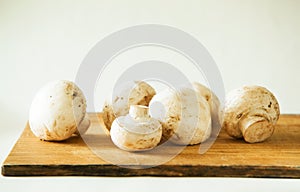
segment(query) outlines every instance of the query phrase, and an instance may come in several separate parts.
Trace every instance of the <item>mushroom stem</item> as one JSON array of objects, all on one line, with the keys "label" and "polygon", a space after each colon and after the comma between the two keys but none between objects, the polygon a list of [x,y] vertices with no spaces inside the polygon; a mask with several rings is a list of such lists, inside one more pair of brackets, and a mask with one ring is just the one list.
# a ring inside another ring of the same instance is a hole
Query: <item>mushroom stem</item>
[{"label": "mushroom stem", "polygon": [[266,118],[259,116],[248,116],[244,118],[239,122],[239,127],[242,133],[245,140],[246,141],[250,143],[260,142],[265,140],[270,137],[273,133],[274,129],[274,125],[267,120]]},{"label": "mushroom stem", "polygon": [[129,111],[129,115],[134,119],[148,118],[150,117],[149,114],[149,108],[145,106],[139,105],[131,105]]}]

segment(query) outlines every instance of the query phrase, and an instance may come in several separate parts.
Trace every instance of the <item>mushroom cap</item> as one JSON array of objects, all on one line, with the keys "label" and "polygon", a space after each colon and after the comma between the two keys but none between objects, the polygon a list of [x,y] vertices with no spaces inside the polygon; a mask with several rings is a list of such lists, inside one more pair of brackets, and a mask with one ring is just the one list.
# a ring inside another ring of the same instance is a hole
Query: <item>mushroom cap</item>
[{"label": "mushroom cap", "polygon": [[163,131],[163,137],[165,140],[170,139],[174,143],[184,145],[190,145],[197,144],[203,142],[210,137],[211,131],[212,131],[210,109],[209,105],[204,98],[199,96],[193,89],[187,88],[182,88],[176,91],[171,89],[167,89],[161,92],[154,96],[149,105],[150,109],[150,115],[154,118],[158,119],[162,123]]},{"label": "mushroom cap", "polygon": [[156,93],[154,88],[147,83],[143,81],[133,81],[135,82],[131,82],[124,87],[112,98],[112,102],[106,102],[103,109],[103,119],[104,123],[106,126],[106,128],[110,130],[112,123],[116,117],[123,116],[127,115],[129,112],[130,105],[141,105],[148,106],[150,101],[152,98]]},{"label": "mushroom cap", "polygon": [[197,82],[193,82],[192,85],[195,90],[196,91],[203,97],[205,98],[209,105],[213,123],[218,123],[220,126],[222,123],[222,118],[223,114],[221,109],[220,102],[217,96],[207,87]]},{"label": "mushroom cap", "polygon": [[158,120],[151,118],[148,114],[148,107],[138,105],[130,107],[130,109],[134,108],[138,110],[131,110],[129,115],[119,117],[114,120],[111,129],[110,133],[113,143],[121,149],[128,151],[140,151],[149,150],[155,147],[160,142],[162,134],[162,129],[161,125]]},{"label": "mushroom cap", "polygon": [[[230,136],[237,138],[242,138],[243,134],[240,128],[240,121],[246,118],[261,117],[263,118],[271,124],[275,125],[279,117],[280,111],[278,102],[273,94],[267,89],[263,87],[259,86],[243,86],[242,88],[236,89],[232,91],[226,96],[225,107],[224,112],[225,110],[223,125],[223,127]],[[265,124],[261,124],[257,129],[266,127],[266,130],[270,128],[269,126],[265,126]],[[273,131],[271,129],[271,134]]]},{"label": "mushroom cap", "polygon": [[61,80],[48,83],[38,91],[32,103],[30,108],[29,119],[29,124],[32,131],[36,136],[43,140],[56,141],[64,140],[68,138],[76,131],[77,125],[79,125],[83,119],[86,113],[86,101],[84,96],[81,90],[72,82],[64,80]]}]

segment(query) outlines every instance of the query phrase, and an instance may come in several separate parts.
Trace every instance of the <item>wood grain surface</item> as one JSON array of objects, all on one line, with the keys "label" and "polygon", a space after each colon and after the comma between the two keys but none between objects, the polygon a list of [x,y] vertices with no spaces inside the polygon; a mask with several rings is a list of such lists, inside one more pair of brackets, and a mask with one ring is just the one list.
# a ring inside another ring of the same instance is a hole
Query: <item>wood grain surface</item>
[{"label": "wood grain surface", "polygon": [[300,115],[281,115],[275,131],[272,137],[263,143],[251,144],[246,143],[242,140],[236,140],[231,138],[221,131],[217,139],[205,154],[199,154],[199,148],[205,149],[205,144],[183,147],[171,145],[167,143],[162,144],[156,149],[151,151],[134,153],[127,152],[120,150],[113,145],[103,126],[101,118],[101,114],[89,114],[92,124],[88,132],[81,137],[75,136],[63,142],[49,142],[41,141],[32,134],[28,125],[27,126],[5,161],[2,165],[2,174],[5,176],[148,176],[219,177],[258,177],[291,178],[300,178]]}]

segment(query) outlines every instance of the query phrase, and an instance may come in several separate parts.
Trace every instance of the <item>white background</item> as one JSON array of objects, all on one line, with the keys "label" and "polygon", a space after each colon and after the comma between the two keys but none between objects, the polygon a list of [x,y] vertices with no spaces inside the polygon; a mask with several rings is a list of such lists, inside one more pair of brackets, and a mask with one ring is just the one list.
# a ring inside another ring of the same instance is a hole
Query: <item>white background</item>
[{"label": "white background", "polygon": [[[226,92],[245,84],[258,84],[269,88],[277,97],[280,103],[282,113],[300,113],[299,97],[300,77],[300,0],[221,0],[193,1],[157,0],[145,1],[141,0],[131,1],[118,1],[114,0],[104,1],[86,1],[72,0],[68,1],[8,0],[0,0],[0,118],[0,162],[4,160],[23,129],[28,117],[28,111],[34,95],[39,88],[48,81],[60,79],[74,80],[78,69],[81,62],[90,49],[100,40],[111,33],[129,26],[150,23],[169,25],[185,31],[199,40],[210,52],[217,64],[222,75]],[[269,190],[276,191],[295,191],[300,189],[300,180],[209,178],[84,178],[79,177],[55,178],[8,178],[0,177],[0,191],[14,191],[18,190],[39,191],[53,191],[58,189],[66,191],[77,191],[87,189],[91,191],[110,191],[117,190],[128,191],[144,189],[150,191],[172,188],[176,191],[211,189],[230,191],[251,191],[259,189],[263,191]],[[181,67],[186,65],[182,62]]]}]

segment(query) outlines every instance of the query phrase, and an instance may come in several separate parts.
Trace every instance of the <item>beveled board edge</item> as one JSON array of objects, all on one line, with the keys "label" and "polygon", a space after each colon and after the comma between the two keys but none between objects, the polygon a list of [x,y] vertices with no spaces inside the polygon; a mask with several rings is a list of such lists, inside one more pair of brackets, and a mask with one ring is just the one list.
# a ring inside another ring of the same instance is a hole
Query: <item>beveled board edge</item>
[{"label": "beveled board edge", "polygon": [[165,177],[242,177],[265,178],[300,178],[300,167],[272,166],[241,166],[237,165],[231,166],[207,166],[199,165],[201,166],[180,165],[176,166],[164,165],[143,169],[133,169],[121,167],[114,165],[4,165],[2,167],[2,175],[5,176],[92,176],[115,177],[127,177],[142,176]]}]

